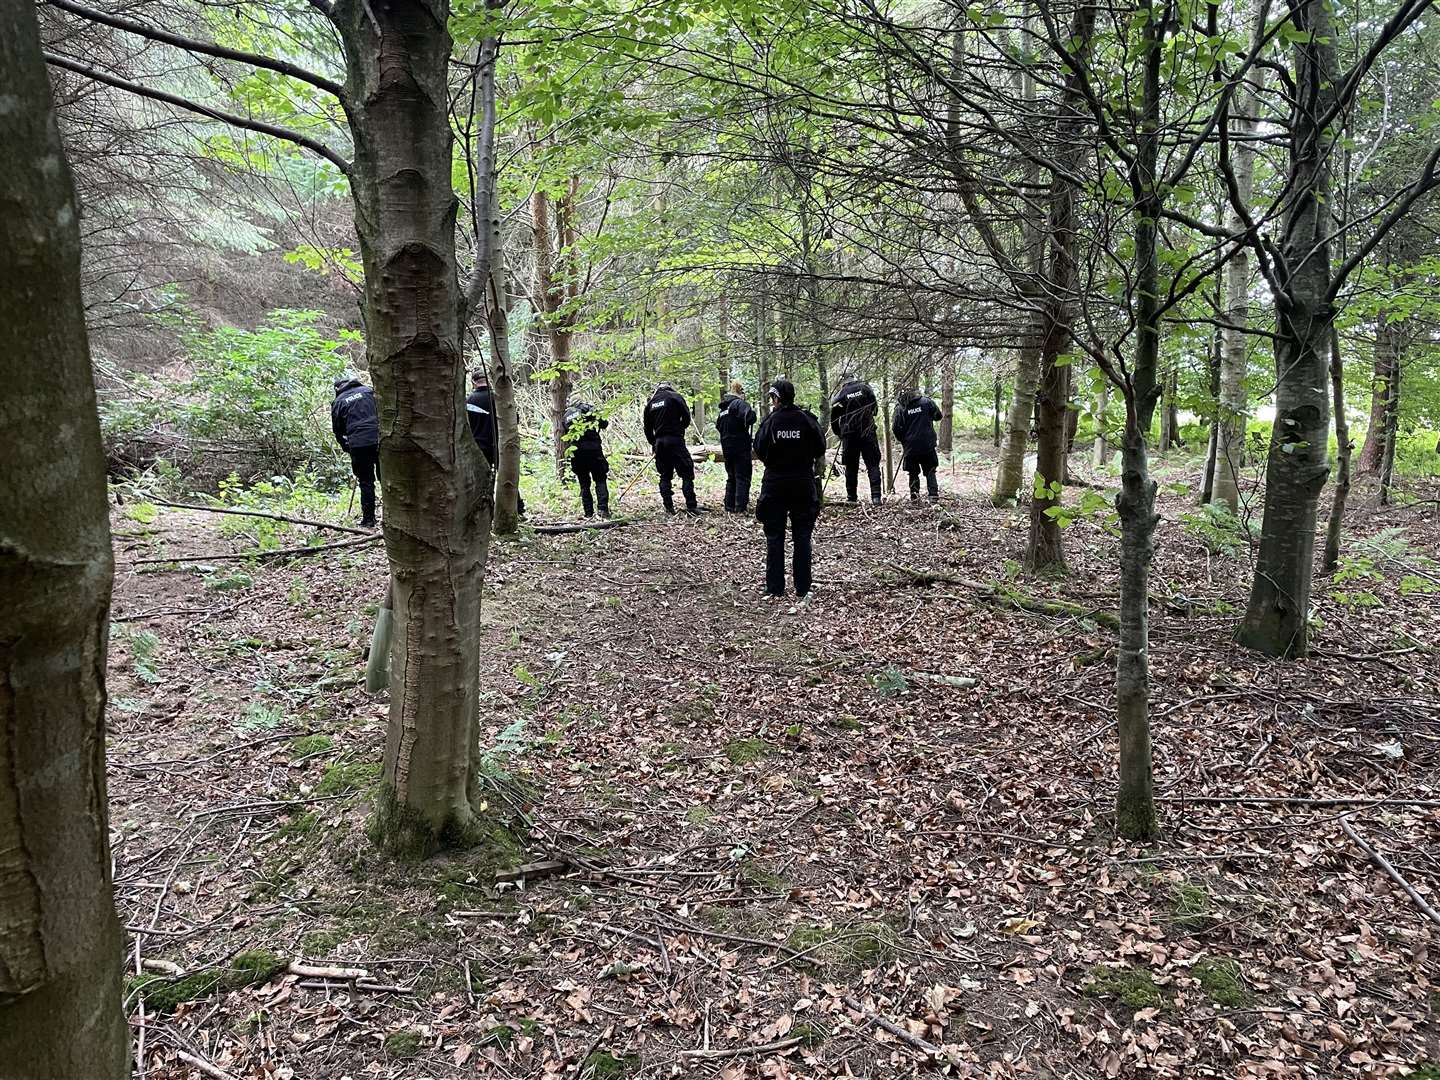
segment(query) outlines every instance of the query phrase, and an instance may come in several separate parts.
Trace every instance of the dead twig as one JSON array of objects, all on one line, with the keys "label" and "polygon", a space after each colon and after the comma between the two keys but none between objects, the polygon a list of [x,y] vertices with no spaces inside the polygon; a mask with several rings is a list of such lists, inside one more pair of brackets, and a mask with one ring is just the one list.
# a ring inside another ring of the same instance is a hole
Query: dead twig
[{"label": "dead twig", "polygon": [[1342,829],[1351,840],[1366,853],[1372,863],[1403,889],[1418,908],[1433,922],[1440,925],[1440,914],[1417,890],[1387,859],[1362,839],[1349,823],[1349,814],[1339,820]]},{"label": "dead twig", "polygon": [[234,1076],[200,1057],[182,1050],[177,1050],[177,1058],[215,1080],[235,1080]]},{"label": "dead twig", "polygon": [[305,556],[364,546],[384,540],[379,533],[354,540],[341,541],[327,544],[235,553],[217,553],[188,556],[154,557],[135,560],[122,565],[126,567],[142,565],[200,563],[220,561],[257,560],[294,556]]},{"label": "dead twig", "polygon": [[801,1037],[797,1036],[764,1044],[726,1049],[689,1049],[680,1051],[680,1056],[687,1059],[712,1061],[764,1055],[783,1052],[794,1048],[804,1042]]},{"label": "dead twig", "polygon": [[943,1053],[941,1048],[909,1032],[899,1025],[880,1014],[868,1010],[855,998],[847,997],[843,999],[845,1005],[853,1011],[860,1014],[864,1019],[932,1058],[939,1058]]},{"label": "dead twig", "polygon": [[299,525],[345,532],[363,536],[368,534],[368,530],[351,526],[295,517],[287,515],[257,510],[212,506],[175,502],[158,499],[150,499],[155,504],[173,508],[179,508],[211,513],[261,518]]},{"label": "dead twig", "polygon": [[547,535],[553,535],[575,533],[594,530],[600,530],[623,527],[634,523],[629,519],[615,519],[569,524],[539,525],[534,527],[533,531],[538,534]]},{"label": "dead twig", "polygon": [[1440,800],[1415,799],[1386,797],[1322,797],[1316,798],[1294,797],[1236,796],[1201,796],[1172,795],[1157,797],[1158,801],[1204,804],[1293,805],[1322,807],[1341,806],[1410,806],[1422,808],[1440,808]]}]

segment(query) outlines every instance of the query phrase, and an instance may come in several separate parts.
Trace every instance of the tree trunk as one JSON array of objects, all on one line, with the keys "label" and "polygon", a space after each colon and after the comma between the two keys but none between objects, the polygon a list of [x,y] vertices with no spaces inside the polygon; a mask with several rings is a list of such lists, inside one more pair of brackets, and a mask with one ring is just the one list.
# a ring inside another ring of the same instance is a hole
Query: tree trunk
[{"label": "tree trunk", "polygon": [[880,412],[877,421],[882,429],[885,443],[885,469],[886,491],[892,495],[895,491],[896,470],[893,464],[891,417],[893,413],[893,404],[891,399],[889,364],[888,358],[883,374],[883,379]]},{"label": "tree trunk", "polygon": [[1167,452],[1171,449],[1182,447],[1179,435],[1178,406],[1176,400],[1178,392],[1178,374],[1173,368],[1164,376],[1163,383],[1160,445],[1163,452]]},{"label": "tree trunk", "polygon": [[938,437],[938,445],[941,452],[948,454],[953,451],[953,422],[956,358],[953,351],[948,351],[942,363],[941,376],[941,402],[942,416]]},{"label": "tree trunk", "polygon": [[10,107],[0,110],[0,186],[5,202],[0,234],[6,269],[0,276],[0,426],[6,466],[0,473],[0,593],[5,599],[5,627],[0,639],[0,1063],[0,1073],[18,1080],[123,1080],[130,1074],[128,1033],[121,1007],[120,960],[124,946],[113,906],[105,776],[105,672],[113,566],[102,450],[80,287],[80,218],[57,127],[32,4],[0,5],[0,78]]},{"label": "tree trunk", "polygon": [[1097,434],[1092,449],[1092,464],[1098,470],[1108,464],[1111,454],[1111,448],[1105,434],[1105,414],[1108,404],[1110,385],[1107,377],[1100,385],[1096,413]]},{"label": "tree trunk", "polygon": [[993,446],[998,449],[1001,445],[1001,424],[1002,382],[998,374],[994,377],[993,431]]},{"label": "tree trunk", "polygon": [[346,101],[356,151],[351,183],[363,262],[366,349],[380,414],[382,472],[385,478],[385,537],[393,584],[393,640],[390,667],[391,699],[382,784],[371,823],[371,837],[382,847],[404,853],[425,853],[442,843],[463,843],[472,836],[481,798],[478,753],[478,677],[480,608],[490,522],[488,471],[468,429],[463,408],[462,303],[455,252],[456,200],[451,184],[452,136],[447,109],[451,40],[447,29],[448,3],[371,5],[361,0],[337,0],[332,11],[346,54]]},{"label": "tree trunk", "polygon": [[1290,163],[1281,250],[1289,274],[1277,303],[1275,419],[1267,464],[1264,514],[1260,547],[1250,598],[1237,639],[1245,646],[1272,656],[1304,656],[1306,652],[1318,497],[1328,476],[1329,403],[1327,382],[1330,327],[1334,312],[1327,298],[1331,280],[1330,245],[1330,152],[1334,131],[1320,129],[1315,120],[1330,113],[1336,76],[1332,12],[1326,0],[1292,0],[1292,23],[1301,34],[1293,45],[1296,87],[1290,114]]},{"label": "tree trunk", "polygon": [[[1062,110],[1055,124],[1058,168],[1052,177],[1049,209],[1046,299],[1043,305],[1044,329],[1040,349],[1041,385],[1038,397],[1038,438],[1034,492],[1030,507],[1030,527],[1025,566],[1032,571],[1065,570],[1061,528],[1049,509],[1060,506],[1064,476],[1070,364],[1062,360],[1071,344],[1077,281],[1075,256],[1076,192],[1072,177],[1080,171],[1087,112],[1079,72],[1067,73]],[[1070,40],[1081,43],[1082,57],[1088,56],[1096,9],[1084,4],[1075,13]]]},{"label": "tree trunk", "polygon": [[1024,338],[1018,350],[1016,372],[1010,401],[1004,423],[995,483],[990,499],[995,506],[1013,505],[1017,500],[1024,482],[1024,464],[1036,402],[1036,385],[1040,367],[1040,341],[1043,334],[1044,312],[1035,312],[1030,315]]},{"label": "tree trunk", "polygon": [[756,336],[756,361],[758,385],[757,400],[763,404],[770,380],[771,364],[771,318],[770,279],[767,272],[762,269],[758,296],[755,306]]},{"label": "tree trunk", "polygon": [[492,206],[491,219],[493,252],[486,298],[491,354],[490,374],[496,416],[498,449],[495,485],[494,534],[504,536],[514,535],[519,529],[519,485],[521,446],[515,385],[509,342],[510,331],[509,316],[511,299],[498,205]]},{"label": "tree trunk", "polygon": [[1402,374],[1402,367],[1398,353],[1389,384],[1384,422],[1384,449],[1381,468],[1379,501],[1382,506],[1389,504],[1398,438],[1398,414],[1400,401]]},{"label": "tree trunk", "polygon": [[[1207,438],[1206,460],[1199,503],[1204,506],[1213,500],[1216,465],[1216,454],[1218,443],[1218,416],[1220,361],[1222,346],[1222,331],[1217,327],[1212,336],[1212,345],[1207,362],[1209,406],[1209,428]],[[1218,274],[1216,280],[1215,307],[1219,309],[1221,280]]]},{"label": "tree trunk", "polygon": [[1335,430],[1337,441],[1337,477],[1330,515],[1327,524],[1326,539],[1321,568],[1322,575],[1333,573],[1338,564],[1344,514],[1351,483],[1351,466],[1352,446],[1345,409],[1342,356],[1337,331],[1332,322],[1331,337],[1330,369]]},{"label": "tree trunk", "polygon": [[1392,389],[1398,359],[1400,328],[1389,321],[1384,311],[1378,317],[1374,355],[1374,375],[1371,387],[1371,402],[1369,422],[1364,442],[1354,465],[1356,474],[1361,475],[1376,472],[1383,463],[1387,405]]},{"label": "tree trunk", "polygon": [[[1238,245],[1224,269],[1225,305],[1220,359],[1219,396],[1216,418],[1216,462],[1212,496],[1213,502],[1238,515],[1240,503],[1240,471],[1244,464],[1247,412],[1246,377],[1248,365],[1248,342],[1250,267],[1250,250]],[[1255,151],[1251,139],[1256,127],[1255,116],[1259,106],[1259,91],[1263,89],[1264,69],[1256,68],[1250,80],[1238,87],[1232,99],[1231,112],[1235,142],[1231,154],[1238,199],[1247,210],[1252,200]],[[1238,235],[1246,227],[1237,207],[1230,205],[1225,228],[1232,235]]]}]

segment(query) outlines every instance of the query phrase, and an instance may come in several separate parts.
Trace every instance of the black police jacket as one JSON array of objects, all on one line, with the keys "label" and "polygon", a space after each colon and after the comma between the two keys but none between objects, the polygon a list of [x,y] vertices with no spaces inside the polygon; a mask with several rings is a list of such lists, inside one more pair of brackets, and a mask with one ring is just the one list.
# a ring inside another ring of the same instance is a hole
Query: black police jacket
[{"label": "black police jacket", "polygon": [[466,399],[467,418],[473,438],[487,456],[493,459],[498,450],[498,431],[495,421],[492,391],[488,388],[480,388],[473,391]]},{"label": "black police jacket", "polygon": [[715,425],[719,433],[722,446],[750,444],[750,430],[755,424],[757,419],[754,410],[744,398],[727,392],[720,399]]},{"label": "black police jacket", "polygon": [[662,387],[656,391],[646,405],[643,418],[644,431],[648,442],[653,446],[659,438],[684,438],[687,429],[691,422],[690,410],[684,398],[670,387]]},{"label": "black police jacket", "polygon": [[564,416],[565,429],[564,440],[565,444],[585,453],[601,452],[602,448],[601,431],[608,427],[608,421],[603,417],[588,403],[580,401],[571,403]]},{"label": "black police jacket", "polygon": [[332,405],[332,429],[339,446],[348,452],[379,445],[378,415],[373,390],[356,379],[351,379],[340,388]]},{"label": "black police jacket", "polygon": [[937,437],[933,424],[942,419],[942,412],[931,397],[912,392],[896,405],[892,425],[892,433],[901,443],[907,452],[921,452],[935,450],[937,443]]},{"label": "black police jacket", "polygon": [[817,419],[812,413],[793,404],[777,407],[761,423],[754,442],[755,455],[766,465],[765,480],[782,479],[815,478],[815,463],[825,456],[825,440]]},{"label": "black police jacket", "polygon": [[831,401],[831,427],[833,432],[843,438],[855,438],[873,434],[878,403],[872,388],[867,383],[854,378],[841,386]]}]

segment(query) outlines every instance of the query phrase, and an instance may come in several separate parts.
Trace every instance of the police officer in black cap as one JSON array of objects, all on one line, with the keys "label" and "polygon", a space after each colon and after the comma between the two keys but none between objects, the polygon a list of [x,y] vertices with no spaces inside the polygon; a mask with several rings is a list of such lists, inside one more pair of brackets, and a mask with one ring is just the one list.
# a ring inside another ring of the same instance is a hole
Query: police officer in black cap
[{"label": "police officer in black cap", "polygon": [[845,471],[847,498],[850,503],[857,503],[858,475],[859,463],[863,457],[869,480],[872,504],[882,502],[881,489],[880,449],[875,428],[878,403],[872,387],[852,374],[847,373],[842,376],[842,383],[831,401],[831,429],[841,439],[842,459]]},{"label": "police officer in black cap", "polygon": [[825,438],[815,415],[795,405],[795,387],[788,379],[779,378],[771,385],[768,395],[772,410],[761,423],[754,443],[755,454],[766,466],[755,511],[766,535],[766,594],[777,598],[785,595],[785,526],[789,519],[793,548],[793,583],[796,596],[805,601],[811,589],[812,533],[821,504],[816,469],[824,460]]},{"label": "police officer in black cap", "polygon": [[684,398],[666,382],[661,382],[644,408],[643,424],[645,435],[653,450],[659,477],[659,488],[666,513],[674,515],[672,476],[679,474],[687,513],[698,513],[694,482],[694,464],[685,441],[686,431],[691,422],[690,409]]},{"label": "police officer in black cap", "polygon": [[[472,391],[466,399],[467,417],[472,435],[492,469],[492,481],[498,456],[498,427],[496,423],[493,394],[484,369],[476,368],[471,375]],[[525,511],[525,502],[517,490],[517,513],[523,515]]]},{"label": "police officer in black cap", "polygon": [[[608,421],[591,405],[583,401],[575,401],[570,404],[564,416],[565,430],[564,441],[569,448],[572,471],[579,481],[583,513],[586,518],[593,517],[597,500],[601,519],[610,518],[608,479],[608,461],[604,453],[600,432],[608,426]],[[592,478],[594,485],[594,499],[591,490]]]},{"label": "police officer in black cap", "polygon": [[748,510],[752,471],[752,441],[750,430],[756,423],[757,418],[754,410],[745,398],[742,384],[737,381],[731,384],[730,391],[721,396],[715,424],[720,436],[723,459],[727,477],[723,508],[728,512],[743,513]]},{"label": "police officer in black cap", "polygon": [[913,502],[919,499],[919,475],[924,472],[929,500],[938,502],[939,490],[936,471],[938,465],[937,438],[933,423],[942,419],[942,412],[934,400],[915,389],[910,389],[902,392],[893,416],[892,433],[903,447],[902,465],[908,473],[910,497]]},{"label": "police officer in black cap", "polygon": [[362,514],[361,527],[376,526],[376,481],[379,475],[379,440],[378,417],[373,390],[353,374],[347,373],[334,380],[335,399],[332,404],[332,431],[341,448],[348,453],[359,488]]}]

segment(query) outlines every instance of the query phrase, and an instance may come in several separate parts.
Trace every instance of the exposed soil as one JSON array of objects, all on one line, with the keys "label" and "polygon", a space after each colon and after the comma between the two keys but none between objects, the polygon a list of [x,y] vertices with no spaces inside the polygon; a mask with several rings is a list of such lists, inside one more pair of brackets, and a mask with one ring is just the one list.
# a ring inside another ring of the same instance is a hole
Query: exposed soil
[{"label": "exposed soil", "polygon": [[[1238,651],[1229,638],[1247,595],[1250,553],[1214,554],[1181,519],[1195,499],[1163,487],[1152,619],[1155,758],[1166,832],[1160,844],[1139,847],[1114,837],[1113,634],[1089,614],[1114,609],[1117,541],[1092,519],[1066,532],[1069,577],[1034,582],[1018,574],[1025,515],[988,506],[989,463],[961,454],[940,507],[828,508],[817,531],[815,602],[799,611],[759,596],[763,539],[754,521],[722,514],[667,520],[647,508],[631,527],[495,544],[485,614],[483,701],[494,752],[496,836],[485,849],[408,865],[380,859],[363,838],[368,789],[376,780],[388,701],[359,688],[384,562],[378,545],[281,563],[138,566],[136,558],[247,550],[252,540],[212,514],[167,510],[145,525],[117,510],[116,626],[110,675],[111,806],[117,892],[133,973],[155,960],[227,977],[183,985],[197,1000],[173,1004],[169,978],[129,987],[133,1024],[145,1034],[140,1074],[158,1080],[200,1075],[180,1051],[237,1077],[892,1077],[927,1071],[958,1076],[1386,1076],[1439,1056],[1434,922],[1343,831],[1344,823],[1440,907],[1440,716],[1435,519],[1422,509],[1380,511],[1358,492],[1345,580],[1316,582],[1317,656],[1281,664]],[[369,982],[278,974],[237,954],[364,968]],[[561,873],[497,884],[496,871],[548,858],[566,863]],[[1078,604],[1074,615],[1017,610],[1013,600]],[[657,502],[642,479],[621,509]],[[1174,461],[1162,479],[1191,479],[1192,462]],[[1243,803],[1241,798],[1399,802]],[[916,587],[910,571],[960,580]]]}]

